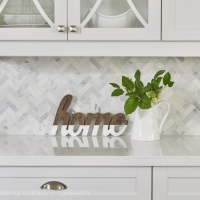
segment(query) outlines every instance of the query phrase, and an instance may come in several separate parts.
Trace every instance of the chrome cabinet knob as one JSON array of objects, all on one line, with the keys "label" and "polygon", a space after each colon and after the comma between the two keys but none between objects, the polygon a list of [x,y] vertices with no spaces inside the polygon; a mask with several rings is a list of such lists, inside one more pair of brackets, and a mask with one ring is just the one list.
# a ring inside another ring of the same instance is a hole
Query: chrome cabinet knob
[{"label": "chrome cabinet knob", "polygon": [[73,25],[69,27],[69,31],[72,32],[77,32],[77,27],[74,25]]},{"label": "chrome cabinet knob", "polygon": [[67,186],[62,183],[55,181],[50,181],[52,182],[48,182],[44,184],[40,187],[41,189],[52,190],[63,190],[67,189]]},{"label": "chrome cabinet knob", "polygon": [[59,25],[58,28],[58,32],[65,32],[65,28],[64,25]]}]

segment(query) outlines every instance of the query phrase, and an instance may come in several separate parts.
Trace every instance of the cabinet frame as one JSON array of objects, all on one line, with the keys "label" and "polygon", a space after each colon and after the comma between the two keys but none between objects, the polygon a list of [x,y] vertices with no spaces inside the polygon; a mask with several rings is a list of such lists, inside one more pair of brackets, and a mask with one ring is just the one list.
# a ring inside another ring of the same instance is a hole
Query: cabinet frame
[{"label": "cabinet frame", "polygon": [[200,167],[153,167],[153,200],[188,200],[190,199],[195,200],[199,200],[200,198],[199,186],[200,178]]}]

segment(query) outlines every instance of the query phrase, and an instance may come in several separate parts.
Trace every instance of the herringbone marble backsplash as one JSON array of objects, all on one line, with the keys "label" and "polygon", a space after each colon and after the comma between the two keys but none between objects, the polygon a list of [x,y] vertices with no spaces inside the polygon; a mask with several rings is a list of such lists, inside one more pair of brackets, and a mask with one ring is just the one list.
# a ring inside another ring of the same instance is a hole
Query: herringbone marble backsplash
[{"label": "herringbone marble backsplash", "polygon": [[[93,57],[80,58],[38,57],[23,57],[19,58],[9,57],[0,57],[0,135],[7,134],[23,135],[36,134],[40,135],[49,134],[57,108],[62,98],[67,94],[72,94],[74,98],[71,112],[76,112],[80,111],[84,113],[93,112],[110,112],[114,114],[119,112],[123,112],[123,103],[126,98],[111,98],[110,95],[113,89],[108,82],[116,82],[121,83],[121,76],[126,75],[132,77],[137,69],[140,69],[143,75],[142,80],[149,81],[154,74],[160,69],[164,69],[171,72],[176,85],[171,89],[166,89],[163,93],[163,99],[168,101],[171,105],[171,111],[163,130],[163,134],[170,135],[191,135],[200,135],[200,58],[136,58],[127,57],[123,58]],[[131,115],[129,129],[133,126],[132,121],[133,116]],[[159,111],[164,112],[164,107]]]}]

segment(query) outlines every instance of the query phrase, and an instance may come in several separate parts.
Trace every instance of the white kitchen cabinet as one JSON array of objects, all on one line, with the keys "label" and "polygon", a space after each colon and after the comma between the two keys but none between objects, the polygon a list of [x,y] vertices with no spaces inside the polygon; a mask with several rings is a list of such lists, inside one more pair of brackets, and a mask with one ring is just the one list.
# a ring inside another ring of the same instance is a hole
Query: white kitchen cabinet
[{"label": "white kitchen cabinet", "polygon": [[[0,187],[2,199],[4,198],[3,194],[9,191],[14,193],[13,195],[6,195],[4,199],[11,200],[17,199],[24,200],[28,199],[47,200],[61,199],[78,200],[100,200],[104,199],[127,200],[151,200],[151,167],[0,167]],[[41,194],[40,192],[52,192],[49,190],[42,190],[41,186],[48,182],[52,183],[54,181],[64,184],[67,188],[66,190],[62,190],[60,194],[48,195]],[[32,191],[32,194],[37,193],[41,195],[21,195],[23,194],[27,194]],[[14,194],[21,191],[21,194],[18,198]]]},{"label": "white kitchen cabinet", "polygon": [[132,41],[143,40],[150,41],[154,40],[156,41],[161,39],[161,0],[0,0],[0,40],[70,40],[97,41],[108,40],[106,41],[120,40],[125,41],[130,40]]},{"label": "white kitchen cabinet", "polygon": [[163,0],[162,7],[162,40],[167,41],[199,41],[200,39],[200,11],[199,13],[200,7],[200,1],[198,0]]},{"label": "white kitchen cabinet", "polygon": [[[67,0],[0,0],[0,40],[67,40]],[[58,26],[62,25],[65,27],[65,31],[62,26],[60,29],[61,32],[58,32]]]},{"label": "white kitchen cabinet", "polygon": [[[127,57],[141,56],[154,57],[158,56],[163,57],[200,57],[200,43],[195,41],[200,41],[200,11],[199,13],[200,4],[200,0],[0,0],[0,56],[98,56],[107,56],[112,57],[114,56]],[[31,15],[40,15],[40,20],[34,24],[35,18]],[[12,16],[18,16],[17,21],[12,22]],[[25,15],[25,19],[21,19],[20,15]]]},{"label": "white kitchen cabinet", "polygon": [[115,40],[122,41],[128,41],[147,40],[145,41],[154,40],[161,40],[161,0],[68,0],[68,6],[69,10],[68,19],[69,30],[68,39],[71,40],[82,40],[84,41],[91,40],[102,41],[100,40],[111,41]]},{"label": "white kitchen cabinet", "polygon": [[153,170],[153,200],[199,200],[200,198],[200,167],[154,167]]}]

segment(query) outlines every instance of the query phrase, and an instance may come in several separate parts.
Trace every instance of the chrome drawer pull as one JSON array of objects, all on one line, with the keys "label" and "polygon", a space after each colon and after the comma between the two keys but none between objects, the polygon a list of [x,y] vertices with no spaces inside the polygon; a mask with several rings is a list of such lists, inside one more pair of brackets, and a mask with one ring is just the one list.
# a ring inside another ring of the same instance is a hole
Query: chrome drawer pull
[{"label": "chrome drawer pull", "polygon": [[63,190],[67,189],[67,186],[62,183],[54,181],[50,181],[52,182],[48,182],[41,186],[41,189],[54,190]]}]

